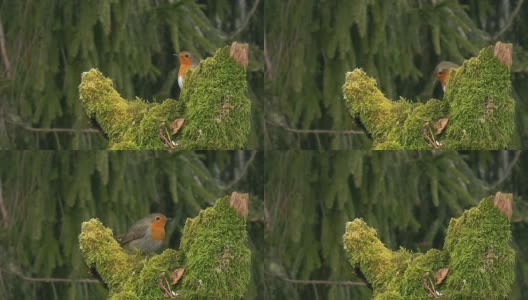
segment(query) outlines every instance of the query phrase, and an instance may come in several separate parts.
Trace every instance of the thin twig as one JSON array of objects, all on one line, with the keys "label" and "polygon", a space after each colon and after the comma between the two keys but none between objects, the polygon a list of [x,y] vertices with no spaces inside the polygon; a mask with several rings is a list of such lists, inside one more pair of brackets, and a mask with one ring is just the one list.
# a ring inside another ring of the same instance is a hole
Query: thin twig
[{"label": "thin twig", "polygon": [[4,272],[13,274],[26,281],[35,282],[59,283],[100,283],[100,281],[95,279],[81,279],[59,278],[47,278],[29,277],[19,272],[8,270],[4,270],[0,269],[0,272]]},{"label": "thin twig", "polygon": [[37,128],[21,125],[19,126],[25,130],[35,132],[40,132],[53,133],[51,132],[60,133],[100,133],[100,131],[96,129],[91,128],[83,129],[60,128]]},{"label": "thin twig", "polygon": [[238,176],[224,187],[224,190],[228,190],[231,188],[241,180],[245,175],[246,174],[249,167],[252,163],[256,156],[257,152],[258,151],[252,151],[251,156],[249,159],[244,165],[241,172],[240,172],[239,176]]},{"label": "thin twig", "polygon": [[242,23],[240,27],[239,27],[233,32],[229,35],[229,39],[232,39],[245,29],[249,23],[249,21],[254,14],[260,2],[260,0],[256,0],[253,6],[245,19]]},{"label": "thin twig", "polygon": [[520,12],[520,9],[524,1],[525,0],[519,0],[514,10],[504,27],[503,27],[493,36],[492,40],[497,40],[504,32],[510,28],[513,23],[513,21],[518,13]]},{"label": "thin twig", "polygon": [[0,179],[0,211],[2,215],[3,225],[4,223],[4,228],[8,229],[8,215],[7,210],[4,203],[3,193],[2,188],[2,183]]},{"label": "thin twig", "polygon": [[303,280],[291,279],[284,277],[280,277],[279,275],[279,278],[287,282],[297,284],[302,284],[323,285],[335,285],[356,286],[366,286],[366,284],[362,282],[344,281],[339,281],[319,280]]},{"label": "thin twig", "polygon": [[264,57],[266,68],[267,77],[271,80],[273,76],[272,73],[272,65],[267,48],[267,41],[266,34],[264,34]]},{"label": "thin twig", "polygon": [[2,21],[0,18],[0,50],[2,57],[6,70],[7,77],[8,79],[12,79],[12,70],[10,62],[8,56],[6,48],[5,36]]},{"label": "thin twig", "polygon": [[513,168],[517,163],[520,158],[521,152],[522,151],[515,151],[515,155],[512,161],[509,163],[505,169],[505,171],[501,177],[490,186],[489,190],[494,190],[508,178],[510,177]]},{"label": "thin twig", "polygon": [[277,126],[283,128],[287,131],[295,133],[320,134],[333,134],[354,135],[362,135],[367,134],[363,131],[359,130],[332,130],[314,129],[308,130],[291,128],[287,126],[278,124],[275,124],[268,121],[265,121],[268,123],[273,126]]}]

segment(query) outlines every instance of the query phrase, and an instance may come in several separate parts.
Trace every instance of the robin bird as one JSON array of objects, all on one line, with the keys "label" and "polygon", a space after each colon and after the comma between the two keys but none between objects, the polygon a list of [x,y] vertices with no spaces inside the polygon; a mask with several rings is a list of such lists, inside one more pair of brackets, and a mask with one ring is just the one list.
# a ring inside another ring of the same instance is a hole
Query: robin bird
[{"label": "robin bird", "polygon": [[180,89],[182,89],[184,82],[184,78],[186,74],[189,69],[195,67],[195,64],[193,64],[192,55],[188,52],[181,52],[178,54],[180,65],[180,66],[178,74],[178,82]]},{"label": "robin bird", "polygon": [[116,240],[123,246],[132,251],[141,251],[145,253],[153,253],[160,249],[165,238],[165,225],[168,219],[164,214],[154,213],[138,221],[129,229],[127,233],[116,237]]},{"label": "robin bird", "polygon": [[448,61],[442,61],[435,67],[434,72],[436,78],[441,84],[443,90],[445,93],[447,82],[449,75],[450,69],[459,67],[460,66],[456,64]]}]

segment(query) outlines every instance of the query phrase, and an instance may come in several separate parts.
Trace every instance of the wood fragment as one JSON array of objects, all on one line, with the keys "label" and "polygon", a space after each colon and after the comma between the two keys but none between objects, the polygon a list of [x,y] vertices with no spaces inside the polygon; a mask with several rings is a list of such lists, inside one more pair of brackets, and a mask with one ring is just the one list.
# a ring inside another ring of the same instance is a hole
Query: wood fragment
[{"label": "wood fragment", "polygon": [[231,194],[230,201],[230,206],[234,208],[237,212],[237,213],[245,218],[247,217],[248,213],[248,201],[249,197],[247,193],[240,193],[234,192]]},{"label": "wood fragment", "polygon": [[513,195],[510,193],[505,193],[497,192],[493,200],[494,206],[498,208],[500,212],[511,220],[512,214],[512,205]]},{"label": "wood fragment", "polygon": [[244,69],[247,69],[248,63],[248,52],[249,46],[250,45],[241,43],[235,42],[233,42],[230,48],[230,55],[236,62],[244,67]]},{"label": "wood fragment", "polygon": [[513,47],[511,43],[503,43],[499,41],[495,44],[494,49],[494,54],[497,58],[501,64],[505,65],[510,69],[511,69],[512,63],[512,47]]}]

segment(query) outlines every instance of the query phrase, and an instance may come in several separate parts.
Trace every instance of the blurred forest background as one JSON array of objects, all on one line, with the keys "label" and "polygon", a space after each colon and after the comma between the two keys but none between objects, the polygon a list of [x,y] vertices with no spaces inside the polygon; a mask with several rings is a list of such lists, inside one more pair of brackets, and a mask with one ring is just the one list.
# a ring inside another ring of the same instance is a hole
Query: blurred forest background
[{"label": "blurred forest background", "polygon": [[[516,282],[508,299],[528,299],[528,195],[528,153],[517,151],[445,152],[435,151],[385,151],[379,152],[357,151],[268,151],[265,160],[265,214],[267,218],[264,231],[266,247],[265,274],[266,299],[370,299],[371,292],[355,274],[346,257],[342,241],[346,223],[359,217],[376,229],[381,240],[391,249],[396,250],[401,246],[413,251],[425,251],[431,248],[441,248],[450,218],[460,216],[463,210],[475,206],[481,199],[498,191],[511,192],[514,196],[514,210],[512,220],[513,246],[516,250]],[[349,286],[348,282],[359,282],[359,286]]]},{"label": "blurred forest background", "polygon": [[107,0],[76,1],[72,0],[48,0],[34,1],[0,0],[0,149],[105,149],[107,142],[99,132],[93,130],[81,107],[78,91],[81,73],[95,67],[112,80],[123,97],[131,99],[137,96],[149,101],[162,101],[167,98],[177,99],[179,95],[177,76],[179,65],[177,57],[172,54],[182,51],[190,51],[196,59],[204,59],[213,54],[216,49],[231,44],[233,40],[249,43],[248,95],[252,102],[252,127],[247,149],[264,148],[261,137],[263,114],[263,8],[261,0],[169,0],[147,1]]},{"label": "blurred forest background", "polygon": [[99,282],[93,280],[81,256],[78,239],[82,222],[97,217],[116,234],[123,233],[136,221],[152,212],[160,212],[176,219],[167,225],[167,237],[164,247],[178,248],[181,234],[186,218],[196,216],[200,210],[212,206],[217,199],[236,191],[249,193],[250,209],[248,219],[249,246],[252,251],[252,268],[251,283],[247,293],[248,299],[259,299],[258,292],[263,289],[263,200],[263,153],[254,151],[190,152],[156,152],[140,151],[129,152],[1,151],[0,156],[0,299],[105,299],[108,293]]},{"label": "blurred forest background", "polygon": [[513,43],[513,64],[511,72],[513,88],[512,94],[516,102],[516,130],[511,149],[528,149],[528,34],[528,2],[523,0],[400,0],[396,1],[344,0],[323,1],[269,0],[265,2],[265,18],[271,22],[265,22],[265,61],[266,65],[265,88],[267,92],[265,121],[266,149],[369,149],[372,143],[354,122],[344,105],[342,90],[346,72],[360,67],[377,80],[380,88],[387,97],[396,100],[401,96],[412,101],[426,101],[432,97],[435,89],[433,71],[437,63],[446,59],[461,65],[464,60],[477,54],[479,50],[500,41]]}]

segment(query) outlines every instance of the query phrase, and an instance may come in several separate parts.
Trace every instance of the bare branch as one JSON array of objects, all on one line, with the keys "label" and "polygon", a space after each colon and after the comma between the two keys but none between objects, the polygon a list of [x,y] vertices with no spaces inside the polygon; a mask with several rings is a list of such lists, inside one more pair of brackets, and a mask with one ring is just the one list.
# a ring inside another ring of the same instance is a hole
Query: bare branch
[{"label": "bare branch", "polygon": [[2,183],[0,179],[0,212],[2,216],[3,225],[7,230],[8,226],[8,213],[4,203],[3,193],[2,188]]},{"label": "bare branch", "polygon": [[0,18],[0,50],[2,57],[6,70],[7,77],[8,79],[12,79],[12,69],[11,64],[9,60],[6,48],[5,36],[2,21]]},{"label": "bare branch", "polygon": [[80,129],[60,128],[38,128],[28,127],[24,127],[22,128],[29,131],[38,132],[50,132],[71,133],[99,133],[99,131],[98,130],[89,128],[90,129]]},{"label": "bare branch", "polygon": [[95,279],[82,279],[60,278],[42,278],[25,276],[25,275],[19,272],[10,270],[4,270],[0,269],[0,273],[3,272],[9,273],[13,274],[22,279],[26,281],[35,282],[59,283],[100,283],[100,281]]},{"label": "bare branch", "polygon": [[268,121],[265,121],[269,124],[273,126],[277,126],[283,128],[288,131],[291,132],[295,133],[318,134],[333,134],[354,135],[362,135],[367,134],[363,131],[359,130],[329,130],[317,129],[307,130],[291,128],[284,125],[279,124],[275,124]]},{"label": "bare branch", "polygon": [[521,152],[522,151],[515,151],[515,155],[511,162],[507,165],[504,172],[502,176],[489,187],[489,190],[493,190],[497,188],[500,185],[508,178],[512,175],[511,174],[513,168],[517,163],[520,158]]},{"label": "bare branch", "polygon": [[238,28],[233,32],[229,35],[229,39],[232,39],[240,33],[246,28],[249,23],[249,21],[254,14],[260,2],[260,0],[256,0],[253,6],[245,19],[242,23],[240,27]]},{"label": "bare branch", "polygon": [[301,284],[322,285],[335,285],[356,286],[365,286],[367,285],[363,282],[345,281],[339,281],[319,280],[301,280],[291,279],[283,277],[278,277],[281,279],[287,282],[297,284]]},{"label": "bare branch", "polygon": [[272,65],[267,48],[267,42],[266,35],[264,35],[264,57],[266,68],[267,77],[271,80],[273,76],[272,73]]},{"label": "bare branch", "polygon": [[238,176],[224,187],[224,190],[227,190],[231,188],[241,180],[245,175],[246,174],[249,167],[251,165],[255,158],[256,157],[257,151],[252,151],[251,156],[246,162],[243,167],[242,170]]},{"label": "bare branch", "polygon": [[100,133],[100,131],[96,129],[91,128],[83,129],[62,128],[37,128],[21,125],[19,125],[22,129],[33,132],[37,132],[54,133],[52,132],[59,133]]},{"label": "bare branch", "polygon": [[525,0],[519,0],[517,3],[517,5],[507,21],[504,27],[501,28],[492,38],[492,40],[496,40],[510,28],[513,23],[513,21],[517,15],[520,11],[520,9],[524,1]]}]

